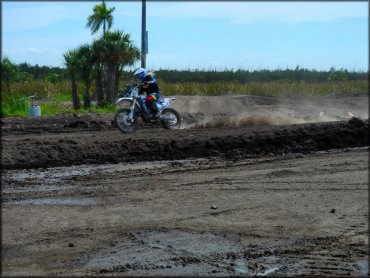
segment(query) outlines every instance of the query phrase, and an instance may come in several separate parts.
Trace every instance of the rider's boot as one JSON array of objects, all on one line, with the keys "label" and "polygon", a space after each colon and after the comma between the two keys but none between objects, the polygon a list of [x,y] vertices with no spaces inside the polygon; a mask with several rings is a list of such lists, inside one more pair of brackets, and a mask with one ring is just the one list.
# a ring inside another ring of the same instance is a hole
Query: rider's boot
[{"label": "rider's boot", "polygon": [[152,114],[152,118],[155,120],[159,119],[160,115],[160,110],[159,112],[158,108],[154,107],[156,108],[152,108],[152,112],[151,110]]},{"label": "rider's boot", "polygon": [[152,116],[150,112],[145,103],[146,102],[142,103],[143,113],[144,118],[148,121],[150,121],[152,117]]},{"label": "rider's boot", "polygon": [[149,121],[152,119],[152,116],[150,112],[148,111],[144,111],[143,115],[146,120]]}]

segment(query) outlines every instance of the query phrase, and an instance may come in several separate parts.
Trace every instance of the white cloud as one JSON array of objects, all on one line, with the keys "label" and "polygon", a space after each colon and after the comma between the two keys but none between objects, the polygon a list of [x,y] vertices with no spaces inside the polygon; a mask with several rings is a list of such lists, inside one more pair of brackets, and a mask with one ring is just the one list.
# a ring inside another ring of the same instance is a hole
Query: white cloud
[{"label": "white cloud", "polygon": [[56,48],[44,47],[45,48],[23,47],[17,48],[10,48],[12,49],[4,48],[3,50],[4,56],[7,56],[11,58],[12,62],[17,63],[27,62],[31,64],[47,65],[52,66],[63,66],[63,62],[64,63],[62,54],[64,53],[64,50]]},{"label": "white cloud", "polygon": [[[55,2],[51,1],[49,2],[4,2],[2,15],[3,19],[3,24],[2,29],[6,32],[28,31],[42,28],[57,24],[62,24],[70,20],[80,20],[85,27],[88,17],[92,12],[93,7],[100,2],[91,1],[93,2]],[[141,16],[141,10],[138,9],[137,3],[111,2],[107,2],[107,6],[116,8],[113,13],[114,21],[118,20],[122,17],[135,16]]]},{"label": "white cloud", "polygon": [[91,11],[94,4],[92,3],[43,2],[5,2],[3,5],[3,30],[6,32],[28,31],[46,27],[66,21],[75,19],[78,20],[82,18],[85,19]]},{"label": "white cloud", "polygon": [[[263,22],[283,23],[296,22],[328,22],[353,17],[357,17],[368,18],[368,3],[364,2],[225,2],[165,2],[147,1],[147,15],[162,18],[202,18],[225,19],[232,23],[240,24],[244,23]],[[63,21],[74,20],[82,20],[84,25],[88,16],[92,13],[92,8],[99,2],[3,2],[3,31],[8,32],[13,32],[31,30],[42,28],[55,24],[62,24]],[[137,2],[123,2],[109,1],[107,3],[108,7],[116,7],[114,14],[114,20],[118,22],[125,18],[141,18],[141,3]]]},{"label": "white cloud", "polygon": [[152,2],[147,10],[149,16],[165,17],[172,18],[221,18],[226,19],[233,23],[273,22],[275,23],[300,22],[328,22],[347,18],[360,17],[364,18],[368,17],[368,3],[362,2],[259,2],[193,2],[173,3],[164,5],[157,2]]},{"label": "white cloud", "polygon": [[52,52],[56,53],[56,49],[54,48],[44,48],[26,47],[19,47],[21,48],[4,49],[4,52],[8,54],[12,54],[31,55],[37,55],[44,54],[47,52]]}]

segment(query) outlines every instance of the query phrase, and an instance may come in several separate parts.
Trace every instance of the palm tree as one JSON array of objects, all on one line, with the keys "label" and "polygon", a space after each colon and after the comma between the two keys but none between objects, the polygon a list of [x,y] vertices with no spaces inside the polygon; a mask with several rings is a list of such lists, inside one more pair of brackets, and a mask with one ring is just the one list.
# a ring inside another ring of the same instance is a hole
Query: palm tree
[{"label": "palm tree", "polygon": [[108,103],[113,103],[113,99],[116,95],[116,88],[118,86],[116,77],[120,74],[119,70],[124,66],[133,64],[140,56],[140,52],[132,43],[128,34],[125,34],[121,31],[117,31],[111,32],[107,31],[101,39],[94,41],[93,45],[94,53],[96,60],[100,62],[104,65],[106,72],[106,99]]},{"label": "palm tree", "polygon": [[88,44],[84,44],[77,49],[78,69],[82,80],[83,80],[85,84],[84,101],[84,108],[86,109],[90,107],[91,105],[91,97],[90,92],[91,80],[93,68],[93,62],[92,47]]},{"label": "palm tree", "polygon": [[78,53],[78,49],[73,49],[63,54],[63,55],[67,69],[67,71],[71,79],[71,91],[72,95],[73,107],[76,110],[80,109],[81,107],[80,101],[78,96],[76,80],[79,69]]},{"label": "palm tree", "polygon": [[124,67],[133,65],[137,59],[138,60],[140,57],[140,50],[133,45],[130,39],[130,35],[127,35],[127,42],[126,51],[124,51],[118,65],[117,65],[115,81],[114,94],[114,99],[117,96],[119,88],[119,81]]},{"label": "palm tree", "polygon": [[113,23],[113,18],[112,13],[115,9],[115,7],[109,8],[106,7],[105,1],[101,2],[103,3],[94,6],[92,15],[88,16],[86,27],[91,29],[92,34],[95,34],[103,25],[103,36],[106,32],[106,29],[110,29]]},{"label": "palm tree", "polygon": [[101,39],[94,41],[91,48],[92,50],[92,62],[94,67],[95,77],[95,85],[96,89],[95,93],[97,98],[98,104],[98,106],[103,107],[104,105],[104,70],[104,66],[103,62],[104,58],[104,41]]}]

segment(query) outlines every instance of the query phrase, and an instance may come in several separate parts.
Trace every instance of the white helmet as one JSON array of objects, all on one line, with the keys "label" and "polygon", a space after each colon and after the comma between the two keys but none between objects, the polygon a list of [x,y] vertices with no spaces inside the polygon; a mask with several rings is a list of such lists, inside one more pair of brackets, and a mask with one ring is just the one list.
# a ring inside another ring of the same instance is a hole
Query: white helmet
[{"label": "white helmet", "polygon": [[134,76],[140,80],[142,82],[143,80],[148,74],[147,70],[144,68],[140,68],[136,70],[134,74]]}]

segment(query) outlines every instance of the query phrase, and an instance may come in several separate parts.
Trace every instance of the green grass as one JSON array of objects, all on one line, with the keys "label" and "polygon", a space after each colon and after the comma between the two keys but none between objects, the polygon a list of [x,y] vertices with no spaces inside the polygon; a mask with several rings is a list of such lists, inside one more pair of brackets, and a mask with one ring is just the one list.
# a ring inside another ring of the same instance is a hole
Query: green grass
[{"label": "green grass", "polygon": [[[44,116],[73,113],[81,115],[91,113],[106,113],[115,112],[116,108],[115,104],[108,104],[103,107],[92,106],[88,109],[84,109],[74,110],[71,105],[66,104],[61,101],[55,101],[51,102],[40,102],[41,115]],[[23,117],[28,117],[29,113],[31,102],[27,101],[26,102],[22,102],[18,100],[9,100],[2,104],[2,116],[7,117],[14,117],[18,116]]]},{"label": "green grass", "polygon": [[70,113],[74,113],[79,115],[83,115],[91,113],[108,113],[115,112],[116,110],[116,105],[114,104],[107,104],[103,107],[92,106],[87,109],[84,109],[82,108],[78,110],[75,110],[71,109]]},{"label": "green grass", "polygon": [[45,116],[50,115],[55,115],[64,113],[68,113],[72,112],[72,109],[69,107],[65,106],[62,102],[58,101],[54,102],[41,103],[41,115]]},{"label": "green grass", "polygon": [[57,101],[70,101],[71,99],[71,94],[69,93],[67,94],[59,94],[54,96],[53,99]]},{"label": "green grass", "polygon": [[117,109],[115,104],[107,104],[103,107],[92,106],[87,109],[82,108],[78,110],[73,110],[72,106],[59,101],[55,102],[43,103],[41,105],[41,109],[42,115],[53,115],[69,113],[74,113],[80,115],[82,115],[90,113],[108,113],[113,112]]},{"label": "green grass", "polygon": [[30,105],[30,98],[26,97],[21,97],[8,94],[4,94],[3,96],[2,94],[1,116],[7,117],[8,116],[27,116]]}]

